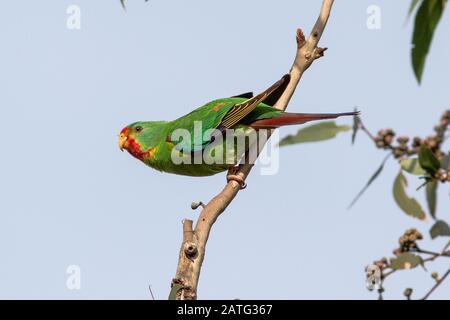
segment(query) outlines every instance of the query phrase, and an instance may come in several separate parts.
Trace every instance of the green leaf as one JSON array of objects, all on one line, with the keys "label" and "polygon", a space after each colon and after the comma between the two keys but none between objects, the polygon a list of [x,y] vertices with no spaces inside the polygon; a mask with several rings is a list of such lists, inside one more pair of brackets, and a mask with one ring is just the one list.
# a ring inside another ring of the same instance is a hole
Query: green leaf
[{"label": "green leaf", "polygon": [[351,127],[347,125],[343,125],[339,126],[333,121],[324,122],[307,127],[299,130],[296,135],[290,135],[282,139],[279,145],[283,146],[300,143],[313,142],[326,140],[334,138],[339,132],[350,131]]},{"label": "green leaf", "polygon": [[[352,145],[354,144],[356,137],[358,131],[360,127],[360,123],[361,121],[358,115],[354,115],[353,117],[352,138]],[[354,110],[356,113],[357,109],[357,108],[355,108]]]},{"label": "green leaf", "polygon": [[437,181],[434,180],[427,183],[425,191],[426,192],[426,196],[428,207],[430,214],[433,218],[434,219],[436,219],[436,213],[437,193],[437,189],[438,185]]},{"label": "green leaf", "polygon": [[347,208],[348,209],[350,209],[359,199],[368,188],[376,179],[379,176],[383,169],[386,162],[389,158],[390,154],[389,155],[385,157],[381,164],[378,168],[369,179],[365,186],[363,188],[357,195],[350,204]]},{"label": "green leaf", "polygon": [[450,229],[449,225],[445,222],[441,220],[438,220],[432,227],[430,230],[430,235],[432,239],[435,239],[436,237],[443,236],[450,236]]},{"label": "green leaf", "polygon": [[417,6],[422,0],[412,0],[408,13],[408,19],[411,16]]},{"label": "green leaf", "polygon": [[400,164],[402,169],[409,173],[413,175],[425,175],[426,173],[420,165],[418,159],[419,158],[407,158],[409,159],[404,159],[400,160]]},{"label": "green leaf", "polygon": [[423,210],[418,202],[413,198],[408,197],[405,190],[407,186],[407,181],[402,172],[400,171],[394,182],[393,191],[393,195],[396,202],[400,209],[406,213],[406,214],[419,219],[424,220],[426,216]]},{"label": "green leaf", "polygon": [[408,252],[406,252],[401,254],[397,257],[396,258],[392,258],[390,264],[393,270],[411,269],[414,268],[423,263],[421,257]]},{"label": "green leaf", "polygon": [[[441,165],[439,161],[430,149],[429,150],[426,146],[422,145],[419,151],[419,162],[421,167],[431,175],[434,176],[434,175],[439,169]],[[440,1],[442,0],[437,0]]]},{"label": "green leaf", "polygon": [[[411,52],[413,69],[417,80],[419,84],[421,83],[425,62],[431,45],[435,30],[440,20],[446,4],[446,0],[423,0],[416,15],[415,20],[412,42],[413,46]],[[414,7],[418,4],[413,3]]]},{"label": "green leaf", "polygon": [[174,284],[171,289],[169,296],[169,300],[176,300],[178,291],[184,287],[180,284]]}]

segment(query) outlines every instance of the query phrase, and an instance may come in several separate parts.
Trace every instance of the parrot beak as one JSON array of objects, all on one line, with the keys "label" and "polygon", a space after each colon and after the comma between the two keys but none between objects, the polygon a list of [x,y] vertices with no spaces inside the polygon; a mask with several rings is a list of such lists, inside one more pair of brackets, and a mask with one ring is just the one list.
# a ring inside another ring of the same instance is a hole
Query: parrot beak
[{"label": "parrot beak", "polygon": [[128,138],[125,134],[121,133],[119,136],[119,139],[118,144],[119,148],[123,153],[123,149],[126,148],[126,143]]}]

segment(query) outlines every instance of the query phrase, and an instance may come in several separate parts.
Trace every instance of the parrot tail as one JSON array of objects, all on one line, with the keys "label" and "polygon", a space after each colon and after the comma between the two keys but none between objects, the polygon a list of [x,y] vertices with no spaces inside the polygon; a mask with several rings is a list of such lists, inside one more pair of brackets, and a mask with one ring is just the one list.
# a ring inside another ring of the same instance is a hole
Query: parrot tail
[{"label": "parrot tail", "polygon": [[311,121],[330,119],[334,119],[343,116],[356,116],[360,114],[359,110],[354,112],[338,113],[323,114],[305,113],[292,113],[284,112],[277,116],[272,118],[257,120],[249,124],[250,127],[257,129],[273,129],[288,125],[296,125],[305,123]]}]

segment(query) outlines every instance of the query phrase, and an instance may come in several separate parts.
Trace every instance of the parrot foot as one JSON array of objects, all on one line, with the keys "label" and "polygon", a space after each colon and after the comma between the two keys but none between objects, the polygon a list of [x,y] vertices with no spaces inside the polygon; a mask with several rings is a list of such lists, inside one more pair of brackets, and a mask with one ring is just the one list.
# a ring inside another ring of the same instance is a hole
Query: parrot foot
[{"label": "parrot foot", "polygon": [[247,187],[247,184],[243,178],[236,174],[239,170],[239,166],[233,166],[235,167],[231,167],[228,171],[227,178],[227,182],[234,181],[236,181],[240,186],[241,191]]}]

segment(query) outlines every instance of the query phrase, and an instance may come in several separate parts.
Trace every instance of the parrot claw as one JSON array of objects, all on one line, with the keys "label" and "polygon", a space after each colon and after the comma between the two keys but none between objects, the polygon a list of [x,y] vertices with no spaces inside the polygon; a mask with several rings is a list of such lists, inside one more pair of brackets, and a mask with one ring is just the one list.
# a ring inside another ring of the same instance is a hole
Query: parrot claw
[{"label": "parrot claw", "polygon": [[236,166],[231,168],[228,170],[227,178],[227,182],[234,181],[236,181],[240,186],[240,190],[242,190],[246,188],[247,186],[247,184],[243,178],[236,174],[238,172],[239,168],[240,167]]}]

